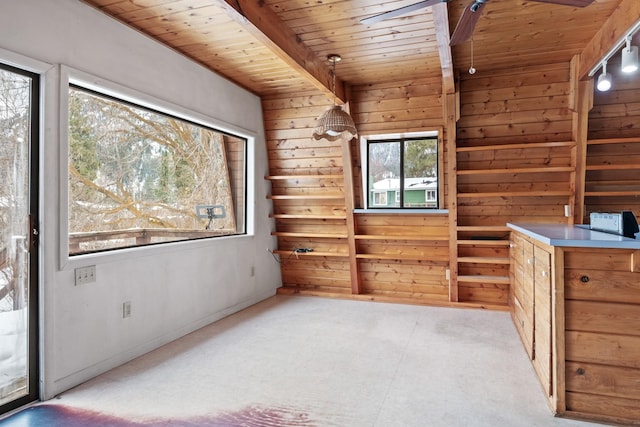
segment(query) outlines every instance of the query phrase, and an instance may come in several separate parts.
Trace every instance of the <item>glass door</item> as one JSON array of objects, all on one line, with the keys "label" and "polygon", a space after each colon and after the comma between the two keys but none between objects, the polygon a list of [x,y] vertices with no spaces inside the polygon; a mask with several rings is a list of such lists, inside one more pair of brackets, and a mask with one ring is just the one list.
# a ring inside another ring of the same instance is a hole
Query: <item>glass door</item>
[{"label": "glass door", "polygon": [[37,233],[37,199],[39,96],[39,79],[37,75],[0,63],[0,414],[34,400],[38,398],[37,326],[38,322],[37,293],[37,255],[35,248]]}]

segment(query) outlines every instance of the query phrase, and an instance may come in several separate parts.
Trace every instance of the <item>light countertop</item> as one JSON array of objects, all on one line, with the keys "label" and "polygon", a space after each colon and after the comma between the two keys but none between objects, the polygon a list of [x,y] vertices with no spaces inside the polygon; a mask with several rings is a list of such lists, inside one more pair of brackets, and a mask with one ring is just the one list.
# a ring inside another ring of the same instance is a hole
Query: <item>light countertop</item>
[{"label": "light countertop", "polygon": [[640,249],[640,239],[633,239],[613,234],[592,230],[590,230],[588,225],[537,224],[527,224],[523,223],[515,224],[508,223],[507,226],[543,243],[554,246],[565,247],[613,248],[614,249]]}]

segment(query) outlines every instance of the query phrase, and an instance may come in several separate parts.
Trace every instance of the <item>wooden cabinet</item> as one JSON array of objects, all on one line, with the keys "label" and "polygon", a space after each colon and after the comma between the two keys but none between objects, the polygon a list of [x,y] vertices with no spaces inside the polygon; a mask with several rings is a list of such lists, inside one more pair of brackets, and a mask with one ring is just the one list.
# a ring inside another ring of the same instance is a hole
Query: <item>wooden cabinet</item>
[{"label": "wooden cabinet", "polygon": [[[574,235],[570,227],[560,229],[549,226],[545,235],[539,240],[516,230],[512,231],[510,250],[512,290],[511,299],[512,317],[553,412],[565,416],[616,424],[640,425],[640,273],[640,244],[628,239],[614,247],[609,238],[600,240],[590,235],[584,241]],[[566,241],[574,242],[572,247]]]},{"label": "wooden cabinet", "polygon": [[513,321],[523,342],[526,352],[532,360],[534,356],[534,301],[533,276],[533,244],[518,235],[513,233],[510,244],[511,262],[512,290],[511,299]]},{"label": "wooden cabinet", "polygon": [[551,335],[552,325],[551,302],[551,254],[538,246],[534,246],[534,253],[533,257],[534,261],[533,287],[534,291],[534,351],[533,366],[548,397],[553,395],[553,388],[551,371],[552,367],[552,354]]},{"label": "wooden cabinet", "polygon": [[552,329],[551,278],[552,268],[550,252],[518,233],[512,233],[510,246],[512,287],[512,318],[542,386],[548,396],[552,396],[553,392],[552,371]]},{"label": "wooden cabinet", "polygon": [[566,410],[587,417],[605,417],[606,422],[640,424],[640,324],[640,250],[624,249],[599,250],[571,248],[564,253],[565,325],[566,382]]}]

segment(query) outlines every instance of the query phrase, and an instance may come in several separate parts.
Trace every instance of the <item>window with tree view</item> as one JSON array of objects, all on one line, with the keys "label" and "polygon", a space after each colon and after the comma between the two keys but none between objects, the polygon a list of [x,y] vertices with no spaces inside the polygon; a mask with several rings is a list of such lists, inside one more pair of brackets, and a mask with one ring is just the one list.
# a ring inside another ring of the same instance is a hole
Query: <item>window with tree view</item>
[{"label": "window with tree view", "polygon": [[245,197],[247,140],[185,120],[122,101],[75,86],[69,88],[69,204],[68,209],[69,251],[71,255],[128,247],[200,238],[244,234],[246,225]]},{"label": "window with tree view", "polygon": [[368,207],[373,208],[439,208],[438,171],[438,140],[435,136],[426,138],[401,138],[390,140],[367,140],[367,177]]}]

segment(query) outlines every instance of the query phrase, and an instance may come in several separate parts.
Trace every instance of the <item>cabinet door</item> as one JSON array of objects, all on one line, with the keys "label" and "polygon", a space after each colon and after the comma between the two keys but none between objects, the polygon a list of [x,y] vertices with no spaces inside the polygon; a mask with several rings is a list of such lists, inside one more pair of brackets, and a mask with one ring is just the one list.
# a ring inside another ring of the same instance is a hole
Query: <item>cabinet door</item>
[{"label": "cabinet door", "polygon": [[543,249],[536,247],[534,249],[534,320],[534,357],[533,362],[535,370],[543,387],[550,397],[552,394],[552,383],[551,379],[552,359],[551,334],[551,255]]},{"label": "cabinet door", "polygon": [[[533,245],[518,235],[514,233],[510,244],[512,289],[511,287],[512,318],[523,343],[526,351],[530,358],[533,359],[533,274]],[[531,264],[527,267],[527,255]],[[528,277],[526,272],[529,272]]]}]

